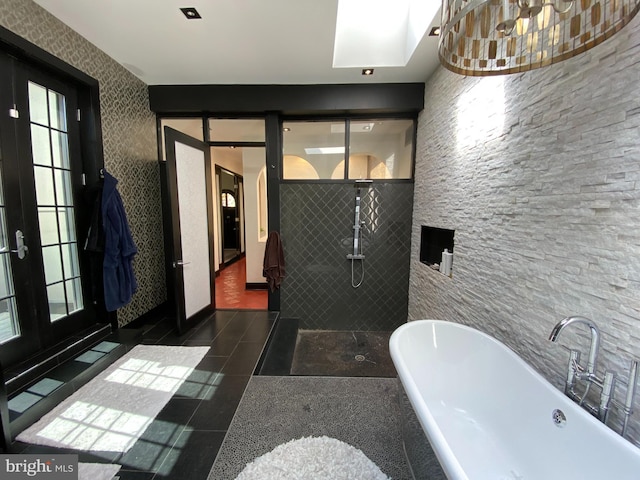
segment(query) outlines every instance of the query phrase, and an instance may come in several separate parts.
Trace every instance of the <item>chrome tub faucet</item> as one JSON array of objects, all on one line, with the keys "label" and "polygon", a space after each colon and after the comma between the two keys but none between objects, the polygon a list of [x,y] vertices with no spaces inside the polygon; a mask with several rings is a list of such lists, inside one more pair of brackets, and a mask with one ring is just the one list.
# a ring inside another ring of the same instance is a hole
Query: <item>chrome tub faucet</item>
[{"label": "chrome tub faucet", "polygon": [[[600,420],[606,423],[609,411],[612,394],[615,386],[615,375],[611,372],[606,372],[604,379],[599,379],[596,374],[596,368],[600,339],[600,331],[596,324],[588,318],[577,316],[571,316],[563,319],[555,325],[549,337],[549,341],[556,342],[561,332],[567,327],[574,324],[583,324],[589,328],[591,335],[591,340],[586,370],[580,363],[580,352],[576,350],[570,350],[570,355],[565,386],[565,394]],[[586,401],[592,384],[600,387],[601,393],[598,406],[593,405]],[[586,384],[582,395],[575,391],[576,380],[583,380]]]},{"label": "chrome tub faucet", "polygon": [[[561,332],[571,324],[582,324],[589,328],[591,335],[589,354],[586,369],[580,364],[580,351],[571,348],[565,383],[565,394],[600,420],[606,424],[611,407],[614,406],[620,409],[624,418],[624,423],[621,434],[625,435],[629,418],[632,413],[633,399],[636,388],[638,373],[638,362],[632,359],[626,384],[626,397],[624,403],[617,401],[614,397],[616,378],[616,374],[610,371],[606,371],[602,379],[598,378],[596,370],[598,353],[600,341],[600,330],[594,322],[587,318],[579,316],[569,316],[557,323],[553,328],[549,337],[549,341],[556,342]],[[598,405],[593,405],[586,400],[592,385],[599,387],[601,392]],[[587,383],[581,395],[575,389],[576,381],[581,381]]]},{"label": "chrome tub faucet", "polygon": [[[597,357],[599,348],[600,336],[600,330],[594,322],[587,318],[579,316],[571,316],[563,319],[555,325],[549,337],[550,341],[555,342],[562,331],[570,325],[577,323],[584,324],[590,329],[591,335],[591,341],[587,366],[586,375],[579,371],[576,372],[576,376],[581,379],[585,377],[595,377]],[[579,359],[579,354],[577,359],[572,359],[576,362],[574,366],[578,370],[583,370],[581,366],[577,363]]]}]

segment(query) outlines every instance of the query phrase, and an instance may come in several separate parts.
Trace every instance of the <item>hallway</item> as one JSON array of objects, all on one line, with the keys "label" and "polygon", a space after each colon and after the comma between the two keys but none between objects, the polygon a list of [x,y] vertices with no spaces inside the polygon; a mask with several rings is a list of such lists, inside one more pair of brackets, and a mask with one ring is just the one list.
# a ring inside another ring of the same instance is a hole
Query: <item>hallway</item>
[{"label": "hallway", "polygon": [[235,309],[266,310],[268,307],[268,294],[267,290],[246,290],[246,258],[244,257],[222,269],[216,278],[215,285],[215,297],[217,309]]}]

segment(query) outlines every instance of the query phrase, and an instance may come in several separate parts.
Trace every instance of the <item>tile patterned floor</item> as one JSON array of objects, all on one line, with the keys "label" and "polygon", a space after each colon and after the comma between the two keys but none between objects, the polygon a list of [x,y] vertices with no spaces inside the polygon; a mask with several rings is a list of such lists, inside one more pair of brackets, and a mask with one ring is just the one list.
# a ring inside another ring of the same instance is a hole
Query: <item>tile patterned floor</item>
[{"label": "tile patterned floor", "polygon": [[216,309],[249,309],[266,310],[268,307],[268,295],[267,290],[246,290],[246,258],[244,257],[219,271],[220,275],[216,277],[215,286]]},{"label": "tile patterned floor", "polygon": [[80,462],[113,462],[122,465],[119,477],[123,480],[191,480],[206,479],[247,384],[254,370],[277,316],[277,312],[257,311],[218,311],[181,337],[174,332],[173,320],[167,317],[139,327],[144,329],[142,343],[162,345],[188,345],[211,346],[210,350],[187,381],[189,388],[182,389],[176,393],[128,453],[123,455],[106,452],[76,452],[14,442],[11,453],[78,453]]}]

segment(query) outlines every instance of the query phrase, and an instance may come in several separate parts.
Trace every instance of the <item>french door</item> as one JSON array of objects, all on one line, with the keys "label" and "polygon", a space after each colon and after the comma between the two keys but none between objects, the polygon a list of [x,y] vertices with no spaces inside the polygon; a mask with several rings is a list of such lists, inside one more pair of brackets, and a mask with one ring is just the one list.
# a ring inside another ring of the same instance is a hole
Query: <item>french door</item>
[{"label": "french door", "polygon": [[82,164],[80,148],[77,94],[74,86],[32,68],[0,52],[0,360],[6,366],[24,360],[34,353],[55,344],[95,322],[95,313],[88,298],[87,271],[81,249],[81,242],[86,234],[79,225],[79,220],[90,206],[82,201]]}]

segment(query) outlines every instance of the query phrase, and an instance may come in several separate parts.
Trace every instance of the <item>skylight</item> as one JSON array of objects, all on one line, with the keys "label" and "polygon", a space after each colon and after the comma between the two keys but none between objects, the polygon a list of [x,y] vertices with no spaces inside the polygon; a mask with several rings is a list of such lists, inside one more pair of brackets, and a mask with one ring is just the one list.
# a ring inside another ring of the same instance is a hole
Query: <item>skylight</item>
[{"label": "skylight", "polygon": [[339,0],[334,48],[333,68],[363,67],[397,67],[406,66],[419,43],[423,38],[440,7],[439,0]]}]

